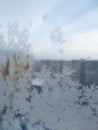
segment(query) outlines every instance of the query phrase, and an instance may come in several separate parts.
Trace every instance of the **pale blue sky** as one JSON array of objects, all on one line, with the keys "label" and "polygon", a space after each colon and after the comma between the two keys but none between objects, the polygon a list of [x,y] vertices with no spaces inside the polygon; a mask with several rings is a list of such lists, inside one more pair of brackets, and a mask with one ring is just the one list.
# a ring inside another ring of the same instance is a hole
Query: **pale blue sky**
[{"label": "pale blue sky", "polygon": [[[0,22],[3,29],[9,22],[13,23],[16,19],[20,25],[20,26],[27,27],[29,30],[31,34],[31,40],[34,50],[34,56],[38,59],[42,58],[43,59],[47,58],[50,59],[75,59],[91,57],[91,59],[98,59],[98,0],[0,0]],[[50,35],[53,30],[60,25],[64,33],[64,38],[67,42],[64,44],[56,43],[52,43],[50,39]]]}]

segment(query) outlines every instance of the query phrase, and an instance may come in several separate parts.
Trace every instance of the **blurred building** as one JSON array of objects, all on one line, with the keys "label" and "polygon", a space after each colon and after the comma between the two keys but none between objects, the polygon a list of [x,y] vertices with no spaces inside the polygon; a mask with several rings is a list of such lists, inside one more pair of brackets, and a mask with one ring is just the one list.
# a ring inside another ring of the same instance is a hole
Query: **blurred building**
[{"label": "blurred building", "polygon": [[75,73],[74,77],[75,79],[79,79],[80,83],[84,85],[94,84],[98,85],[98,61],[93,61],[81,59],[79,60],[66,61],[60,60],[44,60],[36,61],[35,66],[35,71],[40,71],[41,67],[45,65],[48,67],[51,67],[51,71],[54,73],[58,73],[62,72],[63,66],[70,66],[74,71],[75,69]]},{"label": "blurred building", "polygon": [[73,60],[72,63],[72,68],[75,69],[76,73],[76,77],[78,78],[79,76],[79,80],[81,84],[86,85],[94,84],[98,85],[98,61],[94,61],[84,60]]}]

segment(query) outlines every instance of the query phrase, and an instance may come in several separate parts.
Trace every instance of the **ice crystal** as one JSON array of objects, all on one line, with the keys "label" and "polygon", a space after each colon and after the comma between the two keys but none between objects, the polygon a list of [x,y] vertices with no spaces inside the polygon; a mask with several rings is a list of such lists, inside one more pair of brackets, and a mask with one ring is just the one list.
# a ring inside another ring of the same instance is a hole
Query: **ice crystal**
[{"label": "ice crystal", "polygon": [[[74,71],[69,68],[68,66],[64,66],[61,73],[53,73],[49,67],[43,66],[39,72],[32,72],[32,65],[34,61],[33,56],[29,50],[30,48],[28,40],[29,36],[27,30],[20,30],[16,22],[15,24],[9,24],[8,35],[8,42],[5,41],[2,33],[0,36],[0,130],[57,130],[97,130],[98,122],[98,87],[94,85],[90,86],[84,86],[80,88],[81,84],[73,79],[73,75]],[[43,82],[40,87],[36,86],[32,86],[32,82],[33,73],[35,74],[35,78],[39,79]]]}]

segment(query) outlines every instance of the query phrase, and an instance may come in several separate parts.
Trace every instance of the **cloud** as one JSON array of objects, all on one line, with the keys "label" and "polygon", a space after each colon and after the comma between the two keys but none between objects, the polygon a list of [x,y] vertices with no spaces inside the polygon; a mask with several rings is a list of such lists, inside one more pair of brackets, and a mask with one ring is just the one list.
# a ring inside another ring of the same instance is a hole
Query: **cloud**
[{"label": "cloud", "polygon": [[18,21],[22,24],[24,25],[28,23],[29,25],[29,22],[33,19],[37,19],[36,16],[42,15],[47,13],[53,9],[53,7],[54,9],[56,5],[58,1],[59,0],[35,0],[37,1],[33,0],[26,1],[22,0],[7,0],[9,1],[4,0],[2,1],[0,1],[0,12],[1,22],[4,23],[8,23],[10,21],[15,21],[17,18],[17,22]]},{"label": "cloud", "polygon": [[36,45],[33,50],[34,53],[34,57],[37,59],[61,59],[61,55],[58,53],[57,48],[57,47],[53,45],[50,41],[45,41],[44,43],[40,43],[40,45]]},{"label": "cloud", "polygon": [[94,29],[96,30],[90,30],[92,31],[78,33],[74,35],[71,37],[73,41],[77,41],[79,43],[89,43],[90,44],[98,42],[98,29]]},{"label": "cloud", "polygon": [[98,12],[98,8],[95,8],[90,11],[86,13],[82,16],[79,18],[74,21],[76,22],[73,22],[72,26],[71,24],[72,29],[76,30],[80,30],[78,29],[85,31],[86,30],[93,29],[97,27],[98,29],[98,17],[97,16]]},{"label": "cloud", "polygon": [[[75,35],[72,37],[70,38],[71,42],[68,42],[62,46],[57,46],[54,44],[53,44],[49,41],[47,41],[36,46],[34,50],[34,54],[37,59],[62,59],[64,60],[77,59],[91,57],[93,59],[97,59],[98,51],[98,30],[94,30],[92,31],[91,31],[87,33],[82,33]],[[60,50],[64,53],[62,55],[58,50]]]},{"label": "cloud", "polygon": [[[74,12],[73,15],[75,18],[73,19],[75,20],[72,20],[67,23],[62,27],[64,32],[67,34],[65,35],[70,35],[71,36],[75,34],[77,34],[81,32],[85,32],[83,33],[96,29],[98,29],[98,17],[97,16],[98,12],[98,8],[96,7],[92,9],[89,9],[89,11],[87,10],[83,11],[85,12],[81,14],[81,12],[79,16],[80,17],[76,17],[74,16]],[[72,9],[73,11],[73,8]]]},{"label": "cloud", "polygon": [[[94,30],[87,33],[87,32],[74,35],[73,36],[72,38],[71,36],[71,43],[67,44],[64,49],[66,53],[65,54],[69,57],[77,58],[82,57],[80,58],[85,58],[89,56],[93,58],[97,58],[98,52],[98,29],[96,30]],[[67,53],[69,52],[72,54]]]},{"label": "cloud", "polygon": [[43,23],[44,21],[43,16],[39,16],[35,17],[32,21],[30,26],[30,30],[34,31],[38,30]]}]

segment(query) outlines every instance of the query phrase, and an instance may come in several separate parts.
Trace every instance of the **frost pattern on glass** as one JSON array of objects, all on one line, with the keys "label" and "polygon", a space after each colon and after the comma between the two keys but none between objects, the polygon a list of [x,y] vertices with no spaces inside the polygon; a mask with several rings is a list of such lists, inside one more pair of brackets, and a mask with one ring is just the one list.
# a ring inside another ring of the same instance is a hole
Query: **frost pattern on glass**
[{"label": "frost pattern on glass", "polygon": [[[63,67],[62,73],[53,73],[49,67],[45,66],[41,68],[40,72],[33,72],[32,67],[34,61],[32,53],[30,51],[31,48],[28,41],[29,35],[27,30],[20,30],[18,25],[16,24],[9,24],[8,35],[8,44],[1,33],[0,38],[0,93],[0,130],[97,130],[98,126],[98,86],[92,85],[88,87],[83,86],[77,81],[73,80],[73,75],[74,71],[70,67],[66,66]],[[41,86],[33,85],[32,82],[33,78],[33,74],[35,75],[36,79],[40,79],[42,84]]]}]

